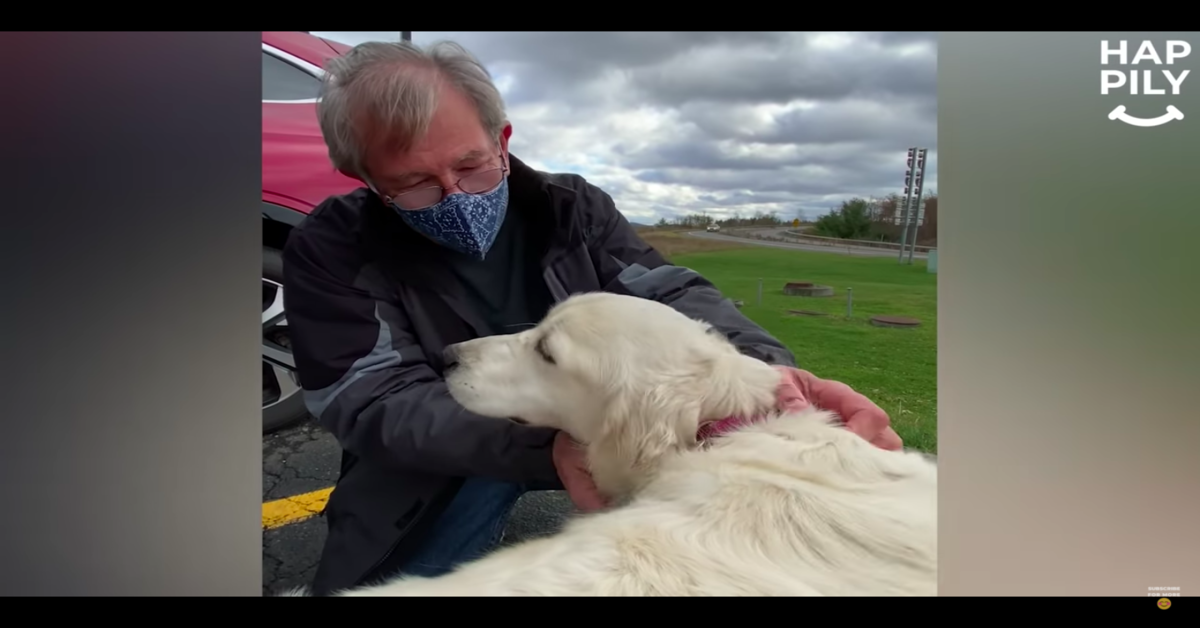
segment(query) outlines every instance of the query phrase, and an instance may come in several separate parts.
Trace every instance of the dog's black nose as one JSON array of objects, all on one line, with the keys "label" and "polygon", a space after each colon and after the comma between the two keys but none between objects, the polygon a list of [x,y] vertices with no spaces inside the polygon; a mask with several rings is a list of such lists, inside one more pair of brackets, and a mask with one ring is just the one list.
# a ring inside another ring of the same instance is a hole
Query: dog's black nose
[{"label": "dog's black nose", "polygon": [[446,368],[449,368],[457,364],[458,360],[458,355],[456,345],[452,344],[447,346],[443,350],[443,358]]}]

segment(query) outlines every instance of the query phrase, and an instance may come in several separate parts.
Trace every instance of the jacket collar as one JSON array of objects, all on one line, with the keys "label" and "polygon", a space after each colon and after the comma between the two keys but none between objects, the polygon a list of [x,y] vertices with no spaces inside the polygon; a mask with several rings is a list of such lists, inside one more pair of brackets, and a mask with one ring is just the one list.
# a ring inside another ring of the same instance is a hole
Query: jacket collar
[{"label": "jacket collar", "polygon": [[510,155],[510,184],[512,188],[511,206],[521,211],[530,211],[539,219],[545,220],[550,232],[543,261],[544,266],[550,265],[556,256],[582,240],[576,210],[578,196],[576,191],[555,182],[550,174],[535,170],[514,156]]}]

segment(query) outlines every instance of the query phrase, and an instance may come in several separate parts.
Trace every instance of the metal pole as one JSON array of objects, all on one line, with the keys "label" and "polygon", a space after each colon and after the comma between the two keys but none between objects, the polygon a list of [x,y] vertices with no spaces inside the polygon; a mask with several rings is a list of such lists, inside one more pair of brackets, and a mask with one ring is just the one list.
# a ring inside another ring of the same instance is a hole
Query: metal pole
[{"label": "metal pole", "polygon": [[904,259],[904,251],[907,240],[909,221],[909,211],[913,188],[912,184],[915,183],[915,178],[917,155],[917,147],[911,147],[908,152],[906,175],[906,180],[905,194],[902,203],[902,229],[900,247],[898,258],[898,263],[903,263]]},{"label": "metal pole", "polygon": [[900,209],[901,213],[901,239],[898,256],[898,263],[902,263],[907,240],[908,228],[908,209],[910,196],[905,196],[901,201],[902,205]]},{"label": "metal pole", "polygon": [[916,213],[916,217],[913,221],[913,232],[911,240],[907,264],[912,265],[920,222],[920,218],[923,218],[923,209],[921,206],[923,195],[923,191],[919,191],[915,199]]},{"label": "metal pole", "polygon": [[760,306],[762,305],[763,285],[763,281],[760,277],[758,284],[757,297],[757,305]]},{"label": "metal pole", "polygon": [[846,316],[848,319],[852,317],[853,288],[847,288],[847,312]]},{"label": "metal pole", "polygon": [[920,169],[914,169],[914,187],[915,199],[913,207],[912,234],[908,258],[908,264],[911,265],[913,261],[919,227],[923,217],[923,208],[921,204],[923,196],[923,180],[925,161],[926,161],[927,149],[923,148],[919,150],[916,165]]}]

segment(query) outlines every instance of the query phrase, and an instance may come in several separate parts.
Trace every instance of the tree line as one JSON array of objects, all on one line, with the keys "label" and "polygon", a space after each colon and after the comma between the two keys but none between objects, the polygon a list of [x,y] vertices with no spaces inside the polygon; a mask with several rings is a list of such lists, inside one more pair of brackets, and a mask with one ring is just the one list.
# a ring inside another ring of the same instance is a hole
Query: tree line
[{"label": "tree line", "polygon": [[[855,198],[845,201],[841,205],[820,218],[807,230],[814,235],[827,237],[888,242],[900,242],[903,226],[896,223],[896,218],[902,215],[902,197],[898,194],[892,194],[882,199],[869,199]],[[916,242],[917,246],[937,246],[937,221],[938,199],[935,191],[921,198],[924,209],[923,221],[917,231]]]},{"label": "tree line", "polygon": [[[801,224],[800,229],[812,235],[835,238],[892,242],[900,242],[902,226],[894,223],[903,199],[900,195],[894,193],[880,199],[851,198],[813,222],[797,214]],[[745,227],[757,227],[768,228],[790,226],[793,219],[781,217],[777,212],[758,212],[748,216],[737,213],[725,218],[718,219],[703,213],[696,213],[661,219],[653,226],[657,228],[703,229],[715,223],[723,229]],[[917,233],[917,245],[922,246],[936,246],[938,197],[933,191],[923,197],[924,220]]]},{"label": "tree line", "polygon": [[781,218],[777,212],[759,212],[749,216],[744,216],[739,213],[735,213],[730,217],[718,219],[703,213],[698,213],[676,216],[669,219],[663,218],[653,226],[657,228],[676,228],[699,229],[705,228],[714,223],[723,228],[752,227],[778,227],[785,226],[792,221]]}]

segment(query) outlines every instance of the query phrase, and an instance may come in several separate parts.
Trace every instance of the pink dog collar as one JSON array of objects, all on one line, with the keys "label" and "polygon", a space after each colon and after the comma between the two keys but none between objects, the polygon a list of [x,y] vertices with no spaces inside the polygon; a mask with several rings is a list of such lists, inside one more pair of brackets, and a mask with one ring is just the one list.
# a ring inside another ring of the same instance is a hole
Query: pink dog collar
[{"label": "pink dog collar", "polygon": [[742,417],[734,416],[718,420],[704,423],[699,428],[697,434],[697,442],[704,442],[735,431],[743,427],[749,426],[762,418],[747,419]]}]

